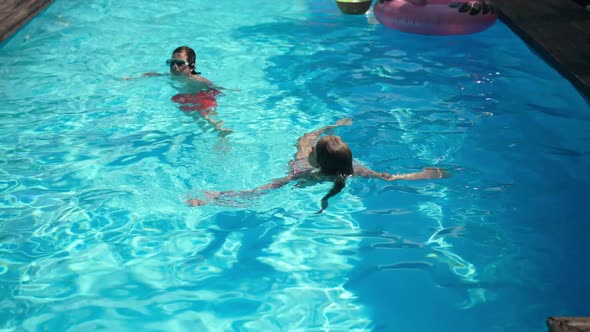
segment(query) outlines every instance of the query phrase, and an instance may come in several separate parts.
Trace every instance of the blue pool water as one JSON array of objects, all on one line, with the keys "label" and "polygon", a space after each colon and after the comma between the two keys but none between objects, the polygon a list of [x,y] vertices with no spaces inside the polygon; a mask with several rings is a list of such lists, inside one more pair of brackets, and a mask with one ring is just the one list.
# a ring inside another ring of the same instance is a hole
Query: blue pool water
[{"label": "blue pool water", "polygon": [[[588,278],[590,157],[590,109],[589,102],[500,22],[480,34],[446,37],[417,36],[394,31],[376,23],[372,15],[344,16],[332,1],[168,1],[58,0],[0,47],[0,331],[88,331],[93,330],[198,331],[545,331],[545,318],[554,315],[589,315],[590,282]],[[330,184],[295,189],[290,185],[251,200],[192,208],[183,203],[188,197],[203,197],[205,191],[250,189],[286,175],[298,135],[350,116],[355,124],[336,130],[351,147],[356,159],[379,172],[409,172],[433,165],[449,169],[454,176],[445,180],[393,182],[353,178],[322,215],[313,215]],[[196,48],[198,70],[228,91],[218,98],[218,118],[234,131],[225,141],[181,110],[171,99],[181,88],[167,77],[136,78],[148,71],[166,72],[165,61],[175,47],[185,44]]]}]

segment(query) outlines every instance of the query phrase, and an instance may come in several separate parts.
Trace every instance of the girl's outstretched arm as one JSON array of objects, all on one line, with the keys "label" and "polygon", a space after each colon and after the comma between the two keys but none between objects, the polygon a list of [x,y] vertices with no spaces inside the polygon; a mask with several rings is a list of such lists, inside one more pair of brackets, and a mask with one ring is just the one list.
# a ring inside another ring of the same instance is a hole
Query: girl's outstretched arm
[{"label": "girl's outstretched arm", "polygon": [[228,198],[239,197],[237,198],[250,197],[255,197],[263,193],[267,190],[280,188],[288,183],[296,177],[294,175],[290,175],[285,177],[273,180],[271,183],[255,188],[251,190],[239,191],[206,192],[207,198],[206,200],[196,199],[189,199],[185,202],[190,206],[201,206]]},{"label": "girl's outstretched arm", "polygon": [[295,156],[295,160],[303,159],[307,157],[311,151],[311,149],[319,138],[319,136],[328,130],[341,126],[348,126],[352,125],[352,118],[345,118],[338,120],[335,124],[323,127],[315,131],[307,133],[303,136],[299,138],[296,145],[297,151]]},{"label": "girl's outstretched arm", "polygon": [[431,179],[446,178],[451,176],[449,172],[445,170],[440,168],[432,167],[425,168],[420,172],[409,173],[401,174],[391,174],[384,172],[376,172],[363,166],[357,166],[354,170],[354,174],[358,176],[369,178],[379,178],[387,181],[404,180],[414,180]]}]

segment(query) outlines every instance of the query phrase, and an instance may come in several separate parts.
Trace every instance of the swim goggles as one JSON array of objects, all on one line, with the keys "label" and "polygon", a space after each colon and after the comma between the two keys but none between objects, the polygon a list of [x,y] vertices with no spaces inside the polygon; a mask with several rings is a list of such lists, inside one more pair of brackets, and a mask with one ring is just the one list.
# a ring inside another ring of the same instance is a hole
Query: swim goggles
[{"label": "swim goggles", "polygon": [[175,65],[179,66],[177,67],[189,65],[188,61],[187,61],[183,59],[179,59],[174,58],[166,60],[166,64],[170,65],[170,66]]}]

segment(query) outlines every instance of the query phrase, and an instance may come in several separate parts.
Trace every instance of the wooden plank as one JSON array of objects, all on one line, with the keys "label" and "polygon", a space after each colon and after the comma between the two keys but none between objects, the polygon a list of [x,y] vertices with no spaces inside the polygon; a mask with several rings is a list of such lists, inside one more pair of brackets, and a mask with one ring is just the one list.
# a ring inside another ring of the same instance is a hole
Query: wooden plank
[{"label": "wooden plank", "polygon": [[590,98],[590,14],[585,8],[575,1],[556,0],[493,0],[499,9],[500,19],[504,22],[546,61],[556,69],[585,95]]},{"label": "wooden plank", "polygon": [[35,16],[50,4],[54,0],[2,0],[0,3],[0,42],[4,41],[33,18]]},{"label": "wooden plank", "polygon": [[590,332],[590,317],[551,317],[547,320],[547,324],[550,332]]}]

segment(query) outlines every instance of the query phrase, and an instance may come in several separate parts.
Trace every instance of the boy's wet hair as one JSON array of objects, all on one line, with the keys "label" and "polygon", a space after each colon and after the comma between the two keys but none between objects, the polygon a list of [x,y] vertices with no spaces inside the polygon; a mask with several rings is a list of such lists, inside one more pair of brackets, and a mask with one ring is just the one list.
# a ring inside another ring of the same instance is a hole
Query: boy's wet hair
[{"label": "boy's wet hair", "polygon": [[173,54],[176,53],[183,53],[183,52],[187,55],[187,59],[189,64],[189,68],[193,69],[192,70],[191,74],[197,74],[196,69],[195,71],[196,63],[195,65],[196,59],[196,55],[195,51],[191,48],[187,46],[181,46],[176,48],[173,52]]},{"label": "boy's wet hair", "polygon": [[352,153],[347,144],[343,142],[339,136],[323,136],[317,143],[315,147],[316,159],[322,174],[334,177],[334,185],[330,191],[321,199],[321,210],[316,213],[322,213],[328,206],[328,199],[333,196],[337,195],[346,185],[345,181],[347,177],[352,176],[354,172],[353,167],[353,162]]}]

